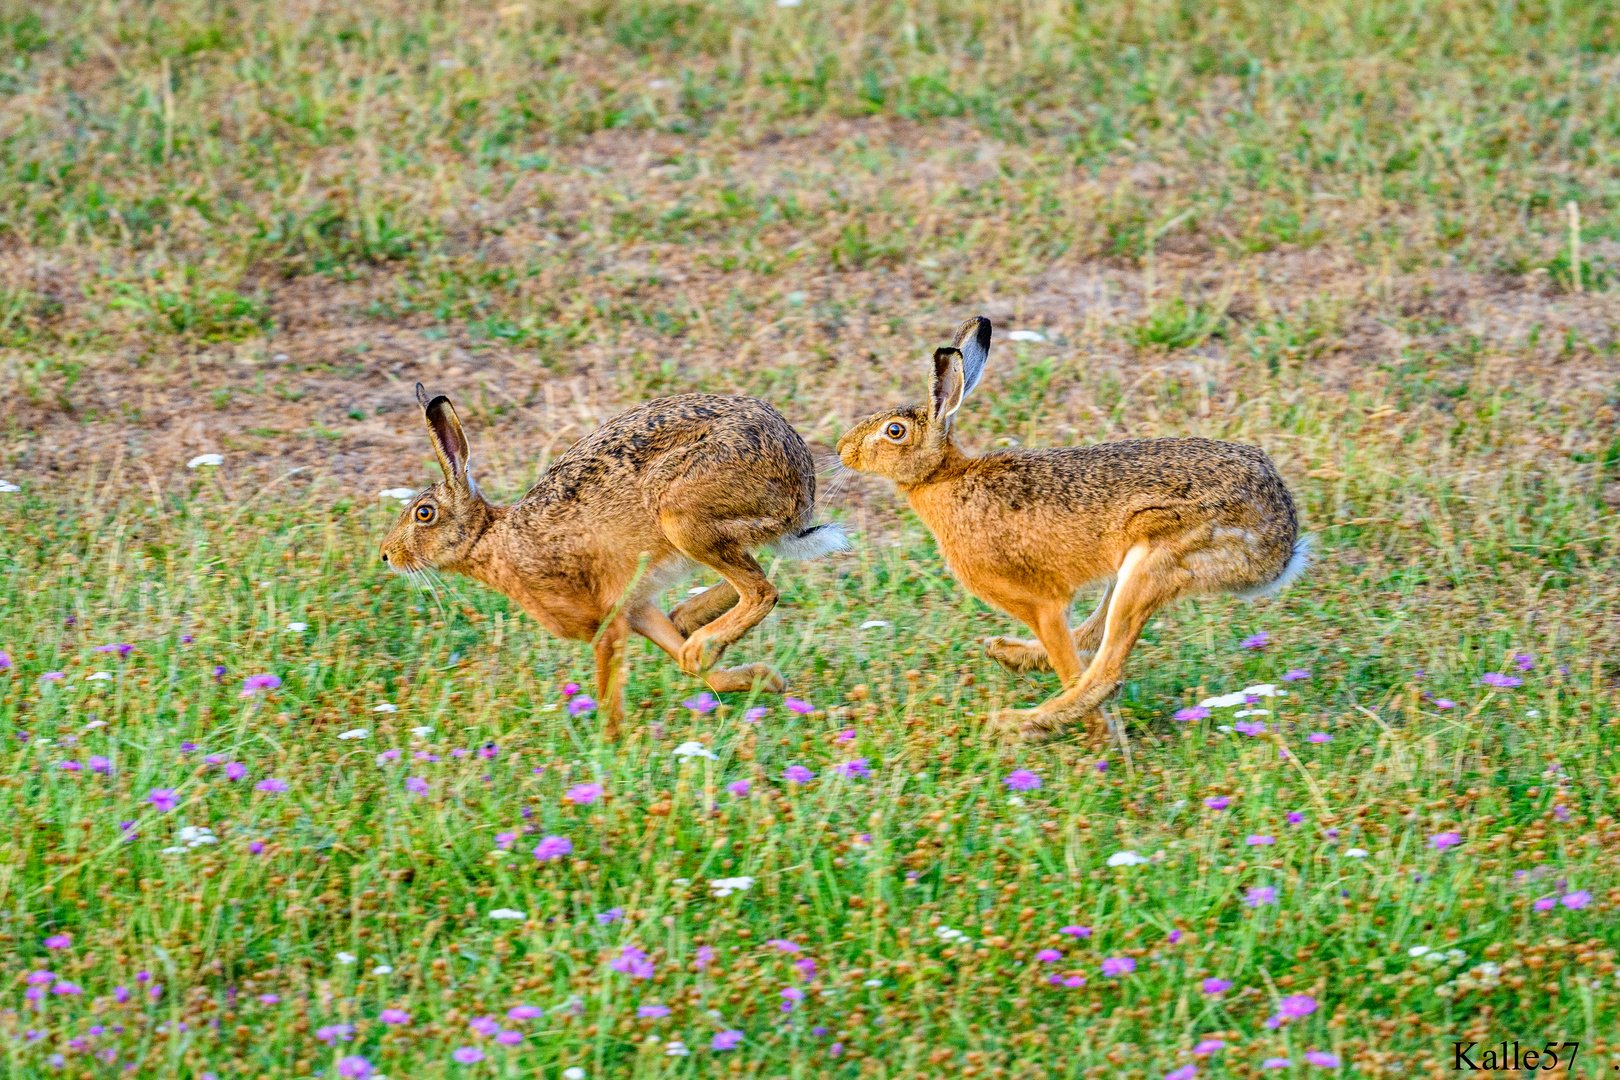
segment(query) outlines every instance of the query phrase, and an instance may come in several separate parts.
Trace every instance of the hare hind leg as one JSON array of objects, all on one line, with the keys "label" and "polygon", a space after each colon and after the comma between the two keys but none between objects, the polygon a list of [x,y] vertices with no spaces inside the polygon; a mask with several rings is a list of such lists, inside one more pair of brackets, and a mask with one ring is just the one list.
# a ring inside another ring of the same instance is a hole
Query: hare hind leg
[{"label": "hare hind leg", "polygon": [[735,606],[738,600],[738,592],[729,582],[723,581],[687,599],[670,611],[668,617],[684,640],[699,628],[713,621]]},{"label": "hare hind leg", "polygon": [[1020,718],[1019,734],[1028,741],[1044,741],[1055,737],[1074,722],[1084,720],[1090,740],[1097,745],[1107,741],[1106,722],[1097,710],[1122,682],[1125,661],[1150,617],[1159,609],[1189,592],[1194,584],[1192,573],[1182,564],[1180,551],[1138,544],[1127,553],[1108,604],[1100,647],[1081,676],[1057,695]]},{"label": "hare hind leg", "polygon": [[718,662],[723,651],[770,614],[779,595],[748,550],[770,535],[773,522],[762,519],[717,520],[692,517],[666,510],[658,516],[666,537],[681,553],[717,572],[738,595],[734,606],[687,637],[677,658],[684,671],[703,672]]},{"label": "hare hind leg", "polygon": [[[757,688],[766,693],[781,693],[786,690],[786,682],[776,670],[763,663],[755,663],[728,669],[713,668],[706,672],[687,671],[703,679],[708,687],[716,692],[745,692]],[[679,663],[681,650],[687,638],[674,622],[654,605],[649,603],[629,614],[629,624],[631,629],[647,638]]]},{"label": "hare hind leg", "polygon": [[[1052,670],[1052,664],[1045,646],[1038,640],[1017,639],[997,636],[985,639],[986,654],[1007,669],[1017,673]],[[1114,587],[1111,582],[1094,612],[1072,633],[1072,642],[1082,657],[1089,658],[1100,643],[1107,609]]]}]

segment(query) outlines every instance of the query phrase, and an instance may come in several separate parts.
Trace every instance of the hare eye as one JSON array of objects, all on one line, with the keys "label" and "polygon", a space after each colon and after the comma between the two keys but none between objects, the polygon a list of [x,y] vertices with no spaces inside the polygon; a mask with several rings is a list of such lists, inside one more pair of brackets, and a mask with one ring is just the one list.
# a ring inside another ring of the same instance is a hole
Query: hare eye
[{"label": "hare eye", "polygon": [[433,521],[436,515],[436,511],[432,506],[426,505],[421,505],[416,508],[414,515],[417,521],[424,523],[429,523]]},{"label": "hare eye", "polygon": [[904,437],[906,433],[906,429],[904,425],[897,422],[891,422],[885,429],[885,433],[887,437],[893,440],[898,440]]}]

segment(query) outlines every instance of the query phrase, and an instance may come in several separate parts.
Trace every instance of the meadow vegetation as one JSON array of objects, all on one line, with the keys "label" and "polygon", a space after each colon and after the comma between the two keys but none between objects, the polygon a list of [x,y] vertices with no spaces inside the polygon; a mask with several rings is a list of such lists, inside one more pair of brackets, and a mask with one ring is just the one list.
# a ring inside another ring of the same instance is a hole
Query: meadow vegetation
[{"label": "meadow vegetation", "polygon": [[[1456,1042],[1581,1043],[1574,1072],[1607,1076],[1617,1061],[1620,821],[1611,799],[1620,727],[1620,188],[1620,10],[1602,2],[1027,0],[379,3],[0,0],[0,796],[0,1028],[8,1077],[1075,1077],[1446,1076]],[[855,549],[822,563],[769,566],[784,603],[729,655],[779,665],[792,699],[709,696],[646,645],[633,649],[627,732],[604,741],[588,698],[589,650],[548,638],[502,598],[461,580],[420,595],[379,565],[375,546],[399,507],[377,493],[434,479],[410,385],[453,396],[487,492],[516,499],[555,453],[628,404],[688,389],[756,394],[775,402],[821,453],[871,408],[921,395],[929,352],[975,312],[998,326],[986,381],[958,418],[972,449],[1195,433],[1264,445],[1294,489],[1319,562],[1275,601],[1190,601],[1151,623],[1110,714],[1127,736],[1101,755],[1072,742],[1028,751],[984,736],[988,712],[1048,697],[1052,678],[1008,675],[977,644],[1019,626],[966,596],[888,487],[828,468],[821,514],[850,528]]]}]

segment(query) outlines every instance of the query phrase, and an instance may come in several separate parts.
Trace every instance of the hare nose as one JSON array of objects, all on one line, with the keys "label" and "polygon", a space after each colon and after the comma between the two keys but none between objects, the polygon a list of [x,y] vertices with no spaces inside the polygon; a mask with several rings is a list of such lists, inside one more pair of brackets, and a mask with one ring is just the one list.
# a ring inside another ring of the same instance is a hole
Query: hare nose
[{"label": "hare nose", "polygon": [[384,564],[387,564],[389,561],[389,557],[385,550],[381,554],[381,559]]}]

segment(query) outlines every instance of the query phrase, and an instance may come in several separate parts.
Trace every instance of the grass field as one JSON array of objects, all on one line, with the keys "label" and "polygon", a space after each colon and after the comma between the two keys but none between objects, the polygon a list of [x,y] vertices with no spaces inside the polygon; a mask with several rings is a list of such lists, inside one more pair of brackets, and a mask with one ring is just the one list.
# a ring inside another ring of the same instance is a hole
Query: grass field
[{"label": "grass field", "polygon": [[[0,2],[0,799],[12,821],[0,840],[0,1020],[7,1077],[1089,1077],[1434,1076],[1454,1072],[1454,1043],[1580,1044],[1573,1072],[1609,1076],[1620,1060],[1620,831],[1613,787],[1620,736],[1620,39],[1620,10],[1598,3],[945,0],[664,3]],[[822,563],[771,566],[784,603],[729,655],[779,665],[794,699],[712,701],[648,646],[633,646],[628,732],[609,743],[570,683],[590,684],[589,649],[549,638],[503,599],[463,580],[420,595],[375,558],[399,504],[377,492],[436,478],[410,387],[453,395],[490,493],[515,499],[567,445],[631,403],[688,389],[757,394],[779,405],[829,465],[836,436],[868,410],[921,395],[930,351],[975,312],[998,325],[987,378],[958,419],[971,449],[1194,433],[1262,444],[1291,484],[1320,561],[1278,600],[1188,602],[1151,623],[1113,710],[1130,737],[1101,756],[1074,743],[1010,750],[981,733],[987,713],[1057,689],[987,662],[978,641],[1019,627],[965,595],[887,484],[828,470],[821,514],[850,528],[855,549]],[[1254,705],[1197,703],[1259,686]]]}]

